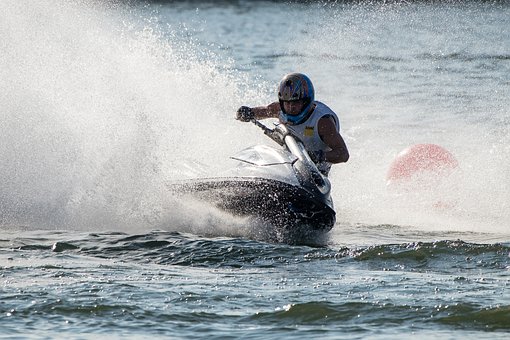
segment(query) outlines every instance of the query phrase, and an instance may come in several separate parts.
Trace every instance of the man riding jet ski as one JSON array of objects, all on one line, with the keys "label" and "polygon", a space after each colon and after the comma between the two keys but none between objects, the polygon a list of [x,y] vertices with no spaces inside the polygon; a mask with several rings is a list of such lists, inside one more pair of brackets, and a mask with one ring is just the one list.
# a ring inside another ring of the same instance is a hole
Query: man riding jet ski
[{"label": "man riding jet ski", "polygon": [[237,110],[236,119],[247,123],[253,119],[278,118],[282,124],[286,125],[290,132],[301,141],[321,172],[327,177],[332,163],[348,162],[349,154],[345,143],[339,132],[340,126],[338,117],[329,107],[322,103],[314,100],[314,88],[312,83],[306,75],[299,73],[292,73],[285,76],[280,83],[278,93],[279,102],[274,102],[266,106],[252,107],[242,106]]},{"label": "man riding jet ski", "polygon": [[[295,73],[285,76],[279,87],[279,102],[270,104],[266,107],[251,108],[244,106],[237,111],[236,118],[246,122],[250,121],[262,129],[266,135],[282,147],[278,148],[265,145],[256,145],[243,150],[231,158],[236,164],[216,177],[200,178],[176,182],[169,185],[170,190],[180,196],[189,196],[194,199],[203,201],[236,216],[253,218],[258,221],[274,226],[275,230],[287,233],[328,232],[334,226],[336,217],[331,196],[331,185],[327,175],[332,163],[346,162],[349,156],[345,143],[339,133],[339,123],[336,114],[325,105],[314,100],[313,86],[305,75]],[[280,123],[273,129],[268,128],[255,118],[280,117]]]}]

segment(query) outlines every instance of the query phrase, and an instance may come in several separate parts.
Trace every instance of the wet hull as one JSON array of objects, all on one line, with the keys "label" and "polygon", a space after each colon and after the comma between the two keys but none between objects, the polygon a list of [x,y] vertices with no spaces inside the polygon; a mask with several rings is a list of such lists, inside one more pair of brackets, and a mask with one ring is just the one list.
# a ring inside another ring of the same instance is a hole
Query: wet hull
[{"label": "wet hull", "polygon": [[201,179],[170,184],[170,189],[175,193],[183,195],[189,195],[195,198],[206,201],[218,208],[237,216],[249,216],[254,217],[282,229],[290,230],[294,228],[304,228],[314,231],[328,232],[335,223],[336,215],[331,202],[318,199],[309,192],[300,187],[279,181],[262,178],[219,178],[217,179]]}]

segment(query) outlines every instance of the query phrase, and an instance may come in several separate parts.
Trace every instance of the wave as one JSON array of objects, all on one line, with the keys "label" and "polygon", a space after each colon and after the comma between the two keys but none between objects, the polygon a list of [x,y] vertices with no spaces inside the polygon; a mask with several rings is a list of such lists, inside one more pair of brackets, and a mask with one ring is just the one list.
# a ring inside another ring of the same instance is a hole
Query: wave
[{"label": "wave", "polygon": [[417,59],[438,61],[441,60],[447,60],[467,62],[480,61],[510,61],[510,54],[484,54],[486,53],[475,54],[455,52],[453,53],[446,53],[442,54],[434,53],[426,53],[420,54],[416,56]]},{"label": "wave", "polygon": [[504,243],[483,244],[466,242],[459,240],[445,240],[430,242],[412,242],[397,244],[385,244],[357,247],[323,247],[295,246],[267,243],[247,239],[229,238],[207,238],[176,232],[153,231],[149,233],[134,235],[119,233],[99,233],[87,234],[77,239],[69,239],[68,233],[54,234],[48,232],[47,237],[17,237],[0,241],[1,248],[18,249],[24,251],[40,251],[81,255],[132,262],[154,263],[161,265],[172,265],[198,267],[247,267],[261,268],[276,267],[291,262],[295,264],[314,262],[333,261],[339,264],[358,263],[375,270],[418,272],[432,271],[450,273],[455,268],[458,280],[470,280],[462,275],[472,270],[505,270],[510,268],[510,244]]},{"label": "wave", "polygon": [[485,331],[510,330],[510,325],[507,320],[510,316],[510,306],[501,306],[484,308],[478,305],[467,303],[461,303],[450,305],[432,306],[408,305],[396,305],[388,303],[354,302],[341,303],[312,301],[307,303],[291,304],[280,307],[273,312],[260,313],[249,318],[256,322],[267,323],[290,326],[298,324],[302,326],[309,325],[323,325],[327,322],[330,327],[345,327],[356,328],[360,331],[367,330],[366,327],[386,326],[390,324],[394,326],[404,325],[416,322],[418,320],[427,320],[426,323],[454,326],[460,329],[485,330]]},{"label": "wave", "polygon": [[3,275],[10,280],[2,296],[3,308],[13,322],[5,330],[6,334],[16,334],[16,329],[35,329],[48,322],[60,325],[69,321],[69,327],[101,332],[114,324],[137,334],[136,324],[163,324],[200,325],[200,331],[218,334],[217,324],[237,325],[229,334],[235,334],[240,325],[257,325],[258,329],[279,329],[318,332],[355,332],[360,335],[383,332],[386,336],[399,327],[422,334],[427,331],[488,332],[492,335],[510,330],[510,309],[505,289],[509,264],[510,243],[472,243],[459,240],[446,240],[431,242],[388,243],[361,247],[309,247],[267,243],[235,238],[205,238],[177,232],[154,231],[149,233],[133,235],[118,232],[78,234],[67,232],[49,232],[3,233],[0,238],[0,254],[9,260],[2,262]]}]

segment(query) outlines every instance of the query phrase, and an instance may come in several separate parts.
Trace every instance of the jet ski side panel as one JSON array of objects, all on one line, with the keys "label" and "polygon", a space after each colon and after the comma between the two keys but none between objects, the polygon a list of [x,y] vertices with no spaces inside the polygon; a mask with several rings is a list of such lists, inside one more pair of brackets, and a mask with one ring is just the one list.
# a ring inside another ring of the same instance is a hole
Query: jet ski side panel
[{"label": "jet ski side panel", "polygon": [[323,201],[319,200],[301,187],[270,179],[255,178],[216,178],[196,180],[172,184],[169,189],[176,194],[186,195],[209,202],[218,208],[238,216],[255,216],[280,228],[292,228],[298,224],[307,224],[310,229],[327,232],[332,228],[336,219],[331,200]]}]

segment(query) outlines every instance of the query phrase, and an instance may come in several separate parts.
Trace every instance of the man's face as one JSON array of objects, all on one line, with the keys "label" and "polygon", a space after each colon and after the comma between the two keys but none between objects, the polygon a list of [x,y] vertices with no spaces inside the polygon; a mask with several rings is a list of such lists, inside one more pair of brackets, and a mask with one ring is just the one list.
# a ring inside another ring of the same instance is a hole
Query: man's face
[{"label": "man's face", "polygon": [[296,100],[294,101],[283,101],[283,107],[286,114],[294,116],[300,114],[304,108],[305,102],[304,100]]}]

